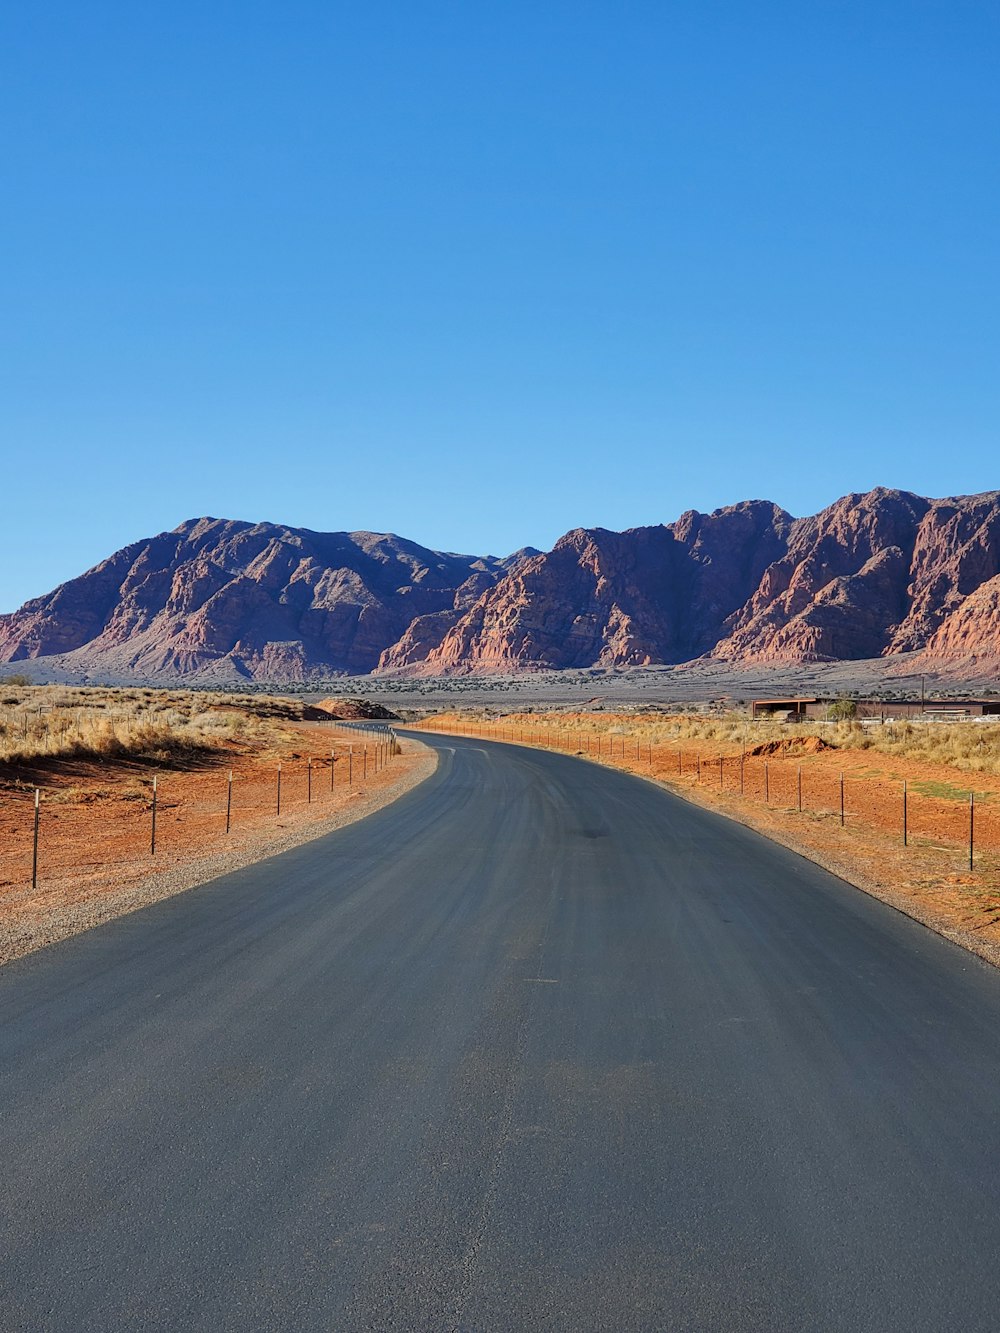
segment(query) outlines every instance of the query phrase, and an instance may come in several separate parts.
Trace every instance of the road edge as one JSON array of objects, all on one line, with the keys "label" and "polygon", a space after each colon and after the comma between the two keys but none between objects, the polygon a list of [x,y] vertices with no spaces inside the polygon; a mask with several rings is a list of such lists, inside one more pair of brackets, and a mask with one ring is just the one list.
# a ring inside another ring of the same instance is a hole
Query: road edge
[{"label": "road edge", "polygon": [[153,873],[102,898],[84,900],[54,912],[49,919],[25,924],[23,928],[0,926],[0,968],[35,954],[51,945],[101,927],[162,900],[206,886],[227,875],[319,839],[387,808],[434,776],[440,761],[437,751],[415,736],[406,737],[419,752],[416,765],[393,785],[360,795],[357,802],[321,820],[289,830],[280,837],[257,837],[244,842],[239,848],[217,851]]}]

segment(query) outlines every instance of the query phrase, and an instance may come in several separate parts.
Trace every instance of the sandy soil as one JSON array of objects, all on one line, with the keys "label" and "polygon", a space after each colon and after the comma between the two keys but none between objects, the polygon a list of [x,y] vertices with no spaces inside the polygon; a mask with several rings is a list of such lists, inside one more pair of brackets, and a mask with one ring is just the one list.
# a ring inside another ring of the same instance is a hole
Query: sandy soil
[{"label": "sandy soil", "polygon": [[[615,733],[614,715],[613,714],[510,715],[493,724],[452,715],[433,720],[428,729],[460,732],[555,748],[645,776],[762,832],[996,964],[1000,966],[1000,778],[872,752],[802,747],[793,742],[781,752],[745,756],[712,742],[650,746]],[[975,790],[974,869],[968,870],[969,790]],[[903,845],[903,780],[907,780],[907,846]],[[840,776],[844,776],[844,823],[840,816]],[[635,729],[636,715],[623,715],[619,722]],[[601,754],[592,727],[600,722]],[[798,795],[801,772],[802,811]]]},{"label": "sandy soil", "polygon": [[[2,963],[354,821],[402,795],[434,771],[435,755],[417,742],[401,740],[402,752],[377,771],[372,739],[325,726],[302,724],[284,746],[261,753],[238,743],[180,770],[132,762],[62,761],[6,773],[0,785],[0,958]],[[41,787],[37,889],[32,889],[34,786]],[[153,773],[157,776],[156,851],[151,853]],[[226,833],[228,774],[232,771],[230,833]],[[278,763],[281,767],[281,810],[277,812]]]}]

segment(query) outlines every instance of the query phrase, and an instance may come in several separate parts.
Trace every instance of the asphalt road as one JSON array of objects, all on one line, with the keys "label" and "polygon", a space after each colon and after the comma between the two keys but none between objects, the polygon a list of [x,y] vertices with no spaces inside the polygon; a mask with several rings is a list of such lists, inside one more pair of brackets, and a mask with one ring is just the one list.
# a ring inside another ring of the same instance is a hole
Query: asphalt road
[{"label": "asphalt road", "polygon": [[442,752],[437,774],[394,806],[342,831],[0,969],[0,1325],[5,1330],[713,1330],[992,1330],[1000,1326],[1000,974],[785,850],[639,780],[566,757],[479,742],[429,738]]}]

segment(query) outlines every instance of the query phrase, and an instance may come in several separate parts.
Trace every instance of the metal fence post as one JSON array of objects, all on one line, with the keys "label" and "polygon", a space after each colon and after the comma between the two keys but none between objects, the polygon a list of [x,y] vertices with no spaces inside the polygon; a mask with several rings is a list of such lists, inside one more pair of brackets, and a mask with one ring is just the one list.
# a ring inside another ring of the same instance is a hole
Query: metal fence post
[{"label": "metal fence post", "polygon": [[908,793],[907,780],[903,779],[903,843],[904,847],[908,845]]},{"label": "metal fence post", "polygon": [[231,768],[228,773],[227,792],[226,825],[226,833],[229,834],[231,826],[232,793],[233,773]]},{"label": "metal fence post", "polygon": [[974,792],[970,792],[969,797],[969,869],[971,872],[974,868],[974,813],[975,809],[974,798]]},{"label": "metal fence post", "polygon": [[33,843],[32,889],[37,889],[38,854],[40,811],[40,789],[36,787],[34,798]]},{"label": "metal fence post", "polygon": [[276,804],[276,814],[280,816],[281,808],[281,763],[279,762],[277,766]]},{"label": "metal fence post", "polygon": [[154,773],[153,782],[151,820],[151,855],[155,855],[156,845],[156,827],[157,805],[157,777]]}]

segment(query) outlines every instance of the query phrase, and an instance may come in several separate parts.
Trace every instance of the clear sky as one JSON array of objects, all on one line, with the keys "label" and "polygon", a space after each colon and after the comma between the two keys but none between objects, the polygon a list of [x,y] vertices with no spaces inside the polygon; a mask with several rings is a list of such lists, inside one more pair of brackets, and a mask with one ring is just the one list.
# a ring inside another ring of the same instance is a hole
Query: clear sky
[{"label": "clear sky", "polygon": [[758,496],[808,514],[846,492],[885,483],[936,495],[1000,488],[1000,235],[1000,8],[994,3],[658,0],[457,0],[453,3],[314,0],[37,1],[0,10],[0,448],[6,504],[0,547],[0,611],[79,573],[119,546],[199,514],[397,532],[437,548],[502,554],[526,544],[546,547],[571,526],[628,527]]}]

